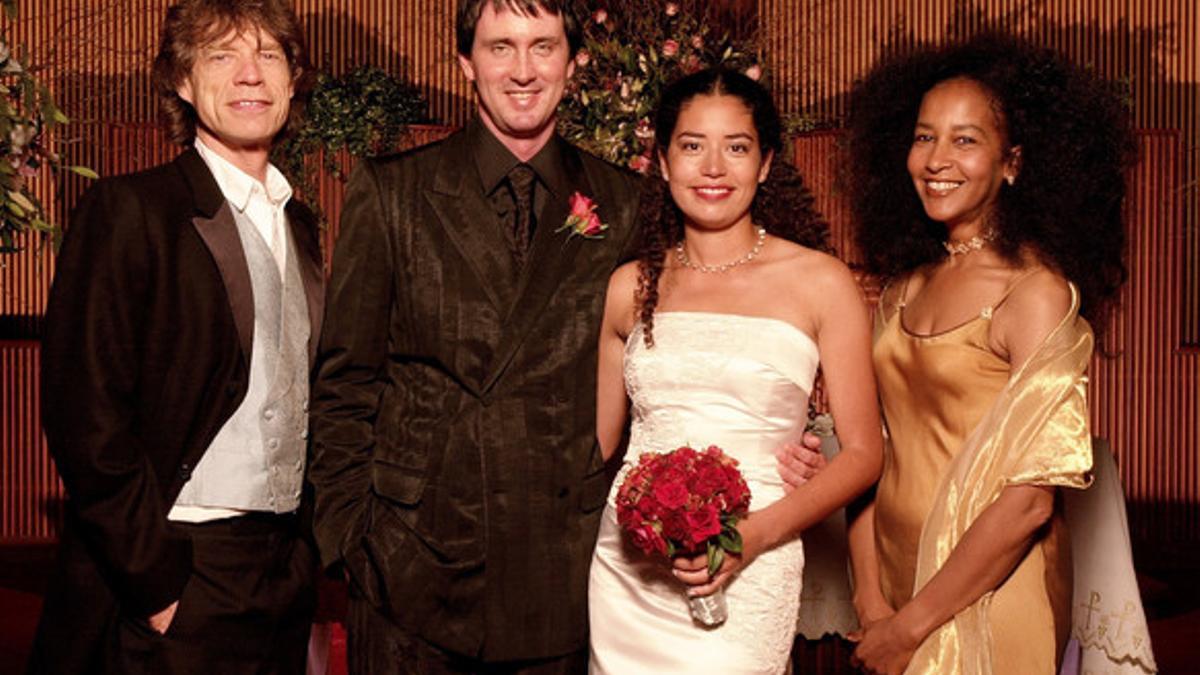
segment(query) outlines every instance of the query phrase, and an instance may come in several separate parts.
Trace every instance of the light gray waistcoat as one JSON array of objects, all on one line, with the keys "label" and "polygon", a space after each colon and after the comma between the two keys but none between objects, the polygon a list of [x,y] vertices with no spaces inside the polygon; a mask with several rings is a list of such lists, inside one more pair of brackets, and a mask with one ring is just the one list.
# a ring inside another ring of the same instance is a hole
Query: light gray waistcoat
[{"label": "light gray waistcoat", "polygon": [[248,391],[240,406],[225,423],[200,460],[175,503],[182,506],[202,506],[285,513],[298,508],[306,453],[309,363],[306,349],[311,329],[299,264],[290,232],[287,233],[287,259],[283,284],[272,252],[250,220],[234,210],[234,218],[248,264],[254,299],[254,325]]}]

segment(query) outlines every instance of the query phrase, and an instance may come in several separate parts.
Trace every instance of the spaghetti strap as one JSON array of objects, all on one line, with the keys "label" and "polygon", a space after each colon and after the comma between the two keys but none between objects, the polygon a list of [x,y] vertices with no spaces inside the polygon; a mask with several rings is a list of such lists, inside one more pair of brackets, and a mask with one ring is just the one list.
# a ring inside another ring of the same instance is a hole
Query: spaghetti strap
[{"label": "spaghetti strap", "polygon": [[1036,266],[1019,274],[1008,286],[998,300],[989,306],[984,307],[980,314],[986,318],[991,318],[992,314],[1006,301],[1014,290],[1024,281],[1042,268]]},{"label": "spaghetti strap", "polygon": [[897,308],[901,309],[905,307],[907,303],[909,283],[915,271],[910,271],[904,278],[900,291],[900,296],[896,304]]}]

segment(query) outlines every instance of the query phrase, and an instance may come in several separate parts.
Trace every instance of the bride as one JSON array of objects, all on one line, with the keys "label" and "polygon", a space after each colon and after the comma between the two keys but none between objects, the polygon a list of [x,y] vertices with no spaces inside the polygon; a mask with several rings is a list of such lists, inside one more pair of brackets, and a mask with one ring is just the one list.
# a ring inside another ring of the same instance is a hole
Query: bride
[{"label": "bride", "polygon": [[[677,81],[665,90],[655,125],[663,183],[642,199],[643,242],[639,259],[618,269],[610,279],[600,340],[597,422],[598,437],[606,459],[617,451],[628,414],[633,418],[625,463],[613,491],[640,454],[715,444],[737,459],[752,491],[751,514],[737,525],[744,542],[743,554],[729,556],[711,579],[703,557],[674,559],[674,564],[646,557],[623,540],[610,494],[591,567],[589,593],[591,673],[785,672],[794,636],[804,558],[800,533],[872,485],[881,471],[881,434],[871,357],[868,314],[858,286],[847,267],[827,252],[826,232],[797,173],[781,159],[781,122],[768,92],[754,80],[732,71],[704,70]],[[817,476],[785,495],[772,450],[801,436],[819,360],[842,450]],[[690,619],[686,595],[709,595],[722,587],[727,594],[728,620],[718,628],[705,628]]]}]

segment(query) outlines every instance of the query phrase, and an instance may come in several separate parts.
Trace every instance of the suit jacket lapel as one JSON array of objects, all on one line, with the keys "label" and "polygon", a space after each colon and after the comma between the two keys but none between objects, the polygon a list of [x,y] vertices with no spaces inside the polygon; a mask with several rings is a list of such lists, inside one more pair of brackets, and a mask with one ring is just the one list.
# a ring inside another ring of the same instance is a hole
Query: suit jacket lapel
[{"label": "suit jacket lapel", "polygon": [[195,149],[189,149],[176,158],[175,163],[190,184],[197,213],[191,221],[212,256],[222,278],[244,356],[249,363],[253,338],[254,316],[254,301],[249,271],[232,212],[206,164]]},{"label": "suit jacket lapel", "polygon": [[[482,387],[485,391],[493,386],[503,373],[563,278],[574,268],[574,259],[585,242],[585,238],[558,231],[569,213],[568,194],[549,200],[539,216],[531,245],[530,255],[521,275],[516,297],[507,316],[504,329],[489,376]],[[568,181],[574,191],[593,196],[593,190],[576,149],[555,136],[552,142],[562,143]]]},{"label": "suit jacket lapel", "polygon": [[310,335],[308,343],[308,356],[310,364],[314,363],[319,340],[324,304],[324,280],[319,242],[316,234],[317,226],[315,217],[305,206],[293,200],[286,207],[288,222],[296,248],[300,274],[306,297],[310,327]]},{"label": "suit jacket lapel", "polygon": [[459,133],[446,140],[447,146],[439,161],[431,189],[426,192],[426,197],[449,237],[477,278],[479,284],[500,315],[505,313],[512,298],[515,273],[511,252],[491,206],[480,192],[473,166],[473,159],[467,146],[468,134]]}]

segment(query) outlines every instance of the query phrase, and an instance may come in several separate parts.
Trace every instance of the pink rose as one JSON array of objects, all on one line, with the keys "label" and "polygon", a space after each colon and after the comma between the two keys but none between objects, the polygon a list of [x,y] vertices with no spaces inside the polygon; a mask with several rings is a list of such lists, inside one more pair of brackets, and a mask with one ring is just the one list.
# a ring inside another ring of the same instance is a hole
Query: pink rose
[{"label": "pink rose", "polygon": [[722,530],[717,509],[709,504],[693,512],[688,512],[685,516],[693,544],[698,545],[719,534]]},{"label": "pink rose", "polygon": [[598,9],[593,13],[592,17],[594,22],[598,24],[604,24],[607,19],[607,12],[603,9]]},{"label": "pink rose", "polygon": [[655,554],[666,555],[668,549],[667,544],[660,533],[650,523],[644,523],[629,530],[634,545],[647,554]]},{"label": "pink rose", "polygon": [[697,50],[702,49],[704,45],[704,41],[702,35],[696,35],[691,38],[690,42],[692,47]]},{"label": "pink rose", "polygon": [[629,168],[634,171],[643,174],[647,173],[651,165],[651,159],[644,155],[638,155],[631,159],[629,163]]},{"label": "pink rose", "polygon": [[[601,222],[599,217],[595,212],[597,207],[593,200],[579,192],[575,192],[569,198],[569,214],[562,226],[557,231],[567,231],[569,238],[578,235],[588,238],[603,238],[603,232],[609,227]],[[643,469],[644,464],[639,464],[638,469]]]},{"label": "pink rose", "polygon": [[594,207],[594,203],[591,199],[579,192],[574,192],[569,199],[569,203],[570,215],[574,216],[585,217],[590,213]]},{"label": "pink rose", "polygon": [[744,72],[745,75],[751,79],[757,81],[761,78],[762,74],[762,70],[759,65],[755,64],[747,68]]},{"label": "pink rose", "polygon": [[586,67],[590,62],[590,54],[585,50],[580,49],[577,53],[575,59],[577,66],[582,67]]},{"label": "pink rose", "polygon": [[588,215],[585,227],[583,229],[582,234],[587,237],[593,237],[599,235],[605,229],[597,214],[593,212]]},{"label": "pink rose", "polygon": [[675,2],[668,2],[665,8],[665,12],[668,17],[672,17],[677,15],[679,11],[679,5]]},{"label": "pink rose", "polygon": [[661,52],[664,56],[669,58],[675,56],[679,50],[679,43],[673,39],[668,39],[663,44]]}]

